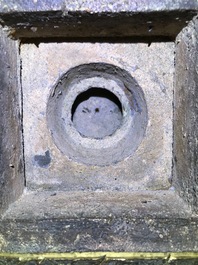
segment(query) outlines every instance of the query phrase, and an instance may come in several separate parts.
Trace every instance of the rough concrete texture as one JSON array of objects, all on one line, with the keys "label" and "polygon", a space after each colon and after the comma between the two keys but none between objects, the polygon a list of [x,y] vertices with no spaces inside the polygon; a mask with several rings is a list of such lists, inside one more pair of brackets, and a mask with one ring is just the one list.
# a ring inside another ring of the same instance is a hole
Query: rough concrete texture
[{"label": "rough concrete texture", "polygon": [[150,1],[142,0],[134,0],[136,1],[124,0],[126,1],[120,0],[115,1],[113,0],[110,1],[106,0],[96,0],[98,1],[92,0],[71,0],[67,1],[63,0],[34,0],[28,1],[30,0],[25,0],[18,2],[11,0],[2,0],[0,3],[0,8],[1,12],[26,11],[43,11],[52,10],[57,11],[63,9],[63,8],[68,11],[81,11],[104,12],[110,12],[115,13],[113,12],[145,11],[143,10],[150,11],[169,10],[181,9],[185,10],[194,9],[197,5],[197,0],[184,0],[186,1],[179,0],[175,1],[169,0],[165,0],[161,1],[155,0]]},{"label": "rough concrete texture", "polygon": [[196,17],[178,36],[176,40],[177,49],[176,52],[176,57],[175,94],[174,101],[175,109],[174,122],[175,126],[174,135],[174,174],[176,186],[182,197],[198,212],[198,67],[198,18]]},{"label": "rough concrete texture", "polygon": [[[26,166],[26,179],[28,188],[32,188],[70,190],[117,190],[124,191],[144,189],[168,189],[171,185],[169,181],[172,175],[171,169],[172,163],[172,111],[173,91],[174,47],[174,43],[153,43],[149,46],[142,43],[137,44],[89,43],[41,43],[38,47],[33,44],[23,44],[21,47],[24,120],[25,156]],[[148,110],[148,124],[145,137],[134,155],[116,164],[104,167],[88,166],[71,161],[64,155],[59,150],[54,143],[47,126],[46,115],[46,108],[49,96],[55,84],[62,75],[72,67],[87,63],[92,63],[94,62],[103,62],[116,65],[128,71],[136,80],[144,92]],[[44,165],[38,163],[38,156],[43,156]]]},{"label": "rough concrete texture", "polygon": [[21,194],[23,190],[24,182],[23,160],[21,124],[19,105],[18,101],[20,92],[19,87],[19,81],[17,76],[19,64],[18,47],[18,43],[9,40],[0,26],[0,95],[0,214],[8,207],[10,203],[16,200]]},{"label": "rough concrete texture", "polygon": [[73,191],[69,192],[59,191],[30,191],[26,190],[19,200],[11,205],[4,216],[4,220],[8,219],[11,220],[20,220],[23,215],[23,220],[44,219],[52,219],[55,217],[61,219],[66,219],[73,218],[78,219],[82,218],[97,219],[104,219],[108,217],[117,218],[125,215],[129,218],[147,218],[152,214],[152,218],[168,218],[173,219],[176,217],[185,219],[192,217],[192,212],[188,205],[184,203],[177,193],[171,190],[165,191],[150,191],[120,192],[95,192]]},{"label": "rough concrete texture", "polygon": [[197,219],[192,214],[191,210],[184,204],[182,199],[173,191],[156,191],[130,192],[126,193],[118,192],[57,192],[49,191],[33,192],[27,191],[23,195],[17,202],[13,204],[3,217],[0,223],[0,229],[1,243],[0,247],[2,252],[33,253],[41,253],[50,252],[52,253],[78,251],[94,251],[135,252],[169,252],[196,251],[198,248],[198,238]]}]

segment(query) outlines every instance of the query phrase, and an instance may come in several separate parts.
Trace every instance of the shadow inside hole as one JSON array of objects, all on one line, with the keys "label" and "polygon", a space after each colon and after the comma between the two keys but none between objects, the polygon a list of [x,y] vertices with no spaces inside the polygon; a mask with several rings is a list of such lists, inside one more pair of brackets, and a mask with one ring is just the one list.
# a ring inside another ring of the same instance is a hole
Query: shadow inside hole
[{"label": "shadow inside hole", "polygon": [[[91,97],[99,97],[108,99],[114,103],[119,109],[122,115],[122,106],[120,101],[115,94],[114,94],[110,91],[106,89],[100,88],[91,88],[87,90],[78,95],[73,104],[71,111],[71,118],[73,122],[73,117],[75,112],[77,108],[80,104],[81,103],[87,100]],[[99,112],[100,111],[99,108],[95,108],[95,112]]]},{"label": "shadow inside hole", "polygon": [[121,103],[115,94],[110,91],[106,89],[94,87],[83,92],[76,98],[72,107],[71,113],[71,117],[73,124],[76,129],[81,135],[81,136],[90,138],[101,139],[107,136],[110,136],[121,126],[123,118],[122,107]]}]

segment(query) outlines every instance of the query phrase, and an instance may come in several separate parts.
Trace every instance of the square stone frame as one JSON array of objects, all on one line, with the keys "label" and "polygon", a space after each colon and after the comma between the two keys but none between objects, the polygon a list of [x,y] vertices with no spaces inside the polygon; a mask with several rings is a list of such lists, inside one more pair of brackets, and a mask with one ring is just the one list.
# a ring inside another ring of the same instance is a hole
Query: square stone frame
[{"label": "square stone frame", "polygon": [[[1,215],[0,230],[0,252],[15,252],[22,253],[88,251],[133,252],[167,252],[198,251],[198,126],[198,21],[196,17],[198,5],[196,1],[162,1],[127,1],[123,4],[121,0],[111,4],[106,1],[42,1],[23,1],[19,2],[3,0],[0,4],[0,21],[2,25],[0,32],[0,177],[0,211]],[[85,194],[81,193],[63,194],[31,194],[25,195],[25,166],[23,144],[23,114],[21,81],[20,42],[34,42],[37,46],[40,42],[71,41],[102,41],[131,42],[176,41],[174,91],[174,115],[173,126],[174,130],[173,149],[173,182],[176,192],[172,191],[145,192],[136,194]],[[7,210],[11,204],[11,211]],[[12,205],[17,199],[19,202]],[[81,211],[85,204],[85,210]],[[150,200],[154,202],[149,205]]]}]

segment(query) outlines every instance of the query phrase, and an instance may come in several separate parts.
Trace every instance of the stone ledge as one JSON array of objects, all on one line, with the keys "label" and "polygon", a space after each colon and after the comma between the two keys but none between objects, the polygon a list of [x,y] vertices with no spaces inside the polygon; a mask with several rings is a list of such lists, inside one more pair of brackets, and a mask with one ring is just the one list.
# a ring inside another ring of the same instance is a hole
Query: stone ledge
[{"label": "stone ledge", "polygon": [[171,190],[160,190],[158,191],[147,191],[125,192],[104,192],[96,191],[90,192],[76,191],[41,191],[43,192],[35,191],[26,191],[21,198],[11,205],[4,215],[4,220],[41,220],[53,218],[64,219],[62,218],[71,219],[85,218],[92,219],[98,219],[126,217],[131,219],[136,218],[171,218],[182,218],[186,219],[192,217],[192,213],[188,206],[184,203],[183,199],[178,196],[177,193]]},{"label": "stone ledge", "polygon": [[87,37],[91,38],[130,37],[139,37],[143,38],[160,37],[165,37],[169,39],[174,39],[184,26],[196,15],[198,7],[197,1],[176,1],[174,4],[171,0],[157,1],[132,1],[116,1],[116,3],[107,1],[67,1],[67,4],[64,0],[54,1],[23,1],[21,4],[14,1],[7,1],[5,0],[0,2],[0,18],[1,24],[5,26],[9,33],[14,38],[66,38],[83,38]]},{"label": "stone ledge", "polygon": [[2,219],[0,225],[1,251],[6,252],[30,253],[56,252],[87,251],[146,252],[151,252],[192,251],[198,250],[198,220],[184,204],[182,200],[172,191],[158,191],[156,192],[118,193],[88,193],[82,192],[72,193],[56,192],[28,193],[23,195],[16,203],[12,204]]}]

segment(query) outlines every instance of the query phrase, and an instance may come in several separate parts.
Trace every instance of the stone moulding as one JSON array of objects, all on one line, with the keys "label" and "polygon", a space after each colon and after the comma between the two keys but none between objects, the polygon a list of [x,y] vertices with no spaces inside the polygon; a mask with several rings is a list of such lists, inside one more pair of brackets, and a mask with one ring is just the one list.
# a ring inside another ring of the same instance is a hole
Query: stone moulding
[{"label": "stone moulding", "polygon": [[12,38],[28,39],[31,38],[80,38],[107,38],[116,37],[120,38],[136,37],[141,39],[145,37],[155,39],[173,39],[192,18],[196,14],[197,4],[197,0],[179,1],[174,2],[170,0],[156,1],[143,1],[145,0],[127,1],[104,1],[100,0],[96,1],[66,1],[62,0],[56,1],[7,1],[5,0],[0,2],[0,12],[1,24],[5,26]]}]

